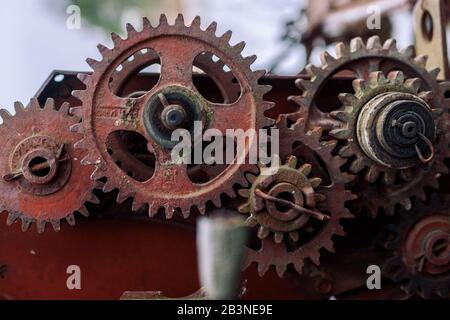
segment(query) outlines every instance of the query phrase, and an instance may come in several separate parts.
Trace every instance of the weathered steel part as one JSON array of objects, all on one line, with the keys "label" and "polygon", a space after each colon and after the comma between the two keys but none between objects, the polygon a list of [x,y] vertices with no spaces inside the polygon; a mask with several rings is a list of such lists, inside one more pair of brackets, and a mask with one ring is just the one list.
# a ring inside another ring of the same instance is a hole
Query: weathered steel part
[{"label": "weathered steel part", "polygon": [[447,24],[446,17],[446,9],[444,1],[440,0],[418,0],[414,8],[414,16],[416,32],[414,33],[417,52],[419,54],[426,55],[429,57],[428,66],[430,68],[439,68],[440,71],[437,77],[440,80],[450,79],[450,70],[447,52],[447,45],[446,28]]},{"label": "weathered steel part", "polygon": [[[397,48],[395,39],[388,39],[382,45],[378,36],[372,36],[365,44],[360,37],[351,39],[349,46],[341,42],[336,45],[336,57],[327,52],[323,52],[321,56],[322,65],[318,66],[310,64],[305,67],[310,79],[299,78],[296,82],[297,87],[302,91],[301,95],[289,97],[289,100],[296,102],[299,106],[298,112],[307,120],[307,127],[321,125],[328,133],[336,124],[336,120],[330,116],[330,112],[339,109],[340,105],[325,107],[318,104],[323,94],[322,90],[334,76],[345,73],[352,74],[357,78],[368,80],[368,76],[372,72],[381,71],[386,74],[393,70],[402,71],[407,78],[417,78],[421,80],[420,87],[421,91],[430,91],[437,92],[439,88],[436,79],[439,69],[434,69],[429,71],[425,68],[428,56],[414,54],[415,46],[410,46],[400,50]],[[438,96],[432,105],[440,105]]]},{"label": "weathered steel part", "polygon": [[380,72],[374,72],[369,75],[368,80],[356,79],[353,83],[355,94],[342,94],[340,98],[343,104],[342,108],[331,115],[341,122],[338,127],[328,133],[343,142],[337,148],[338,155],[349,160],[348,170],[360,176],[359,183],[354,186],[359,189],[360,198],[355,203],[355,208],[364,206],[374,218],[381,209],[389,215],[394,214],[396,204],[400,204],[406,209],[411,209],[411,199],[416,196],[423,200],[426,200],[425,187],[438,188],[438,178],[449,171],[444,161],[450,157],[448,128],[449,120],[449,102],[444,96],[449,84],[444,82],[439,85],[437,91],[420,91],[420,79],[406,79],[402,72],[392,71],[386,76]]},{"label": "weathered steel part", "polygon": [[[320,250],[324,248],[330,252],[334,252],[332,236],[345,236],[340,220],[354,217],[345,206],[347,201],[354,200],[355,196],[345,187],[353,178],[350,174],[341,172],[340,168],[346,161],[332,154],[336,141],[321,142],[322,128],[307,130],[304,119],[291,116],[281,115],[277,122],[277,127],[280,131],[280,158],[288,163],[280,167],[278,171],[274,168],[262,168],[259,176],[247,175],[252,185],[250,189],[243,189],[238,193],[249,200],[239,208],[241,213],[249,215],[246,223],[251,227],[258,227],[258,236],[261,240],[260,250],[248,249],[246,267],[256,261],[259,274],[263,275],[274,265],[280,277],[284,274],[288,265],[292,264],[298,273],[302,274],[305,260],[310,260],[318,266],[320,262]],[[319,227],[311,225],[311,220],[318,220]],[[313,166],[307,163],[304,159],[310,159]],[[289,156],[295,154],[299,160]],[[295,148],[299,143],[303,148]],[[295,204],[290,206],[285,201]],[[278,202],[278,208],[276,204],[281,198],[283,202]]]},{"label": "weathered steel part", "polygon": [[402,289],[411,294],[418,294],[427,299],[432,298],[435,294],[446,299],[450,298],[449,292],[450,284],[450,218],[448,201],[444,203],[439,202],[437,198],[433,198],[430,204],[424,204],[417,201],[414,205],[414,209],[409,212],[402,212],[401,221],[390,228],[393,234],[385,245],[393,254],[385,261],[384,270],[393,281],[403,284]]},{"label": "weathered steel part", "polygon": [[[86,165],[95,165],[95,169],[91,177],[95,180],[106,177],[104,191],[119,188],[118,202],[133,197],[133,208],[137,209],[149,203],[149,215],[153,216],[163,207],[167,218],[171,218],[178,211],[184,216],[188,216],[191,208],[196,208],[204,214],[206,201],[211,201],[218,207],[222,206],[220,196],[223,192],[234,198],[233,184],[247,184],[243,173],[255,170],[255,166],[250,164],[231,164],[216,178],[204,184],[195,184],[187,176],[186,165],[172,162],[167,130],[164,134],[158,131],[149,108],[159,105],[156,99],[161,100],[158,94],[168,95],[175,94],[177,99],[191,107],[195,118],[205,123],[206,127],[217,129],[224,133],[226,129],[260,129],[273,123],[263,113],[274,105],[263,100],[263,95],[269,91],[270,87],[257,84],[258,80],[264,75],[264,71],[251,71],[250,66],[254,61],[255,56],[243,58],[241,54],[243,43],[232,46],[228,44],[232,32],[226,32],[221,38],[215,35],[216,23],[212,23],[205,31],[200,28],[200,18],[196,17],[189,27],[185,26],[182,15],[178,16],[174,25],[169,25],[164,14],[155,28],[145,18],[143,30],[138,32],[128,24],[128,38],[122,39],[113,33],[114,49],[99,47],[103,57],[101,61],[87,60],[95,72],[83,79],[88,89],[72,93],[84,103],[82,107],[72,111],[83,116],[82,124],[73,126],[71,130],[84,133],[84,138],[75,145],[88,153],[81,162]],[[131,54],[145,48],[149,48],[157,52],[161,60],[161,74],[158,84],[146,94],[136,98],[119,98],[110,91],[109,80],[117,66]],[[222,104],[212,103],[200,96],[192,83],[192,61],[201,52],[211,52],[220,58],[234,73],[242,89],[241,95],[237,101],[231,104]],[[149,141],[148,148],[156,157],[155,172],[149,180],[142,182],[134,180],[117,167],[107,151],[106,141],[109,134],[121,130],[138,132]]]},{"label": "weathered steel part", "polygon": [[[111,155],[116,164],[120,164],[120,168],[129,175],[137,180],[144,181],[151,177],[154,168],[148,165],[154,161],[141,161],[149,157],[145,150],[140,150],[139,146],[135,146],[133,142],[133,135],[127,132],[117,132],[112,134],[109,143]],[[199,68],[209,76],[219,90],[225,104],[238,100],[241,91],[240,85],[234,81],[234,76],[233,72],[224,70],[225,65],[222,60],[213,61],[213,53],[205,52],[196,57],[195,62],[195,66]],[[153,50],[147,50],[143,52],[139,51],[132,56],[132,59],[128,59],[121,63],[121,70],[115,70],[111,80],[110,87],[112,92],[117,95],[123,96],[122,92],[128,81],[140,71],[151,65],[160,62],[159,56]],[[139,90],[126,95],[130,97],[138,97],[147,91]],[[189,170],[194,170],[199,168],[189,168]]]},{"label": "weathered steel part", "polygon": [[81,135],[68,131],[69,126],[78,123],[80,119],[68,115],[68,104],[62,105],[60,109],[56,111],[53,99],[48,99],[42,109],[37,99],[32,99],[27,107],[18,102],[14,105],[16,113],[14,117],[5,110],[1,111],[3,122],[0,126],[0,133],[3,138],[2,155],[0,162],[0,208],[8,213],[7,223],[11,225],[16,221],[21,221],[23,231],[27,231],[32,223],[36,223],[38,232],[43,233],[47,223],[52,225],[55,231],[59,231],[61,227],[61,220],[65,219],[70,226],[75,224],[74,212],[78,212],[85,216],[89,214],[84,202],[98,203],[97,199],[92,190],[100,184],[89,179],[90,170],[80,164],[81,151],[73,149],[73,144],[80,139]]}]

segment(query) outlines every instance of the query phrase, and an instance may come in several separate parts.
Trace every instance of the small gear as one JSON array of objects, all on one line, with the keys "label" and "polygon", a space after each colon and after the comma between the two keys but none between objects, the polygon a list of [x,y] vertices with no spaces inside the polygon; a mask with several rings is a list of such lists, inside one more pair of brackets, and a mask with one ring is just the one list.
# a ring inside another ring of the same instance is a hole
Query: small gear
[{"label": "small gear", "polygon": [[[336,47],[337,58],[325,52],[322,56],[323,63],[320,68],[310,64],[307,68],[311,80],[301,79],[297,80],[296,85],[303,90],[303,95],[289,98],[301,105],[298,114],[307,118],[307,127],[321,125],[324,129],[323,139],[339,139],[338,150],[340,156],[349,160],[344,169],[357,175],[354,185],[354,190],[360,197],[351,205],[355,212],[366,210],[373,218],[381,211],[389,215],[394,214],[398,204],[407,209],[411,209],[411,199],[416,196],[426,201],[425,187],[438,188],[438,177],[449,170],[443,161],[450,156],[448,126],[450,122],[448,110],[450,106],[449,100],[444,96],[450,86],[447,82],[439,83],[435,80],[439,70],[426,71],[425,66],[427,60],[426,56],[414,56],[414,47],[410,46],[404,50],[398,51],[394,40],[390,39],[381,45],[379,37],[370,37],[366,45],[360,38],[353,39],[349,48],[341,42]],[[354,94],[340,94],[339,99],[343,104],[325,110],[319,103],[322,91],[332,77],[345,71],[353,73],[358,78],[353,81]],[[389,74],[388,79],[383,76]]]},{"label": "small gear", "polygon": [[12,116],[7,110],[0,110],[4,122],[0,126],[0,133],[4,140],[0,162],[1,177],[0,182],[0,208],[8,213],[7,223],[11,225],[17,220],[22,221],[22,230],[26,232],[32,223],[36,223],[38,232],[44,232],[47,222],[51,224],[56,232],[61,228],[60,220],[64,219],[71,225],[75,225],[74,212],[78,212],[85,216],[89,214],[85,206],[85,202],[99,203],[93,191],[99,184],[89,179],[89,170],[80,164],[80,151],[74,150],[72,146],[81,136],[68,131],[69,126],[77,123],[79,119],[68,115],[68,104],[63,104],[60,109],[56,111],[53,99],[48,99],[45,105],[42,109],[36,99],[32,99],[26,109],[19,101],[14,105],[16,114]]},{"label": "small gear", "polygon": [[[84,165],[96,165],[91,178],[95,180],[106,178],[104,192],[119,189],[118,203],[133,197],[133,210],[137,210],[147,204],[150,217],[163,208],[168,219],[178,212],[186,218],[194,207],[202,214],[206,211],[206,202],[210,201],[217,207],[222,206],[220,197],[223,193],[235,198],[234,184],[247,184],[244,173],[255,171],[255,165],[234,163],[226,166],[220,174],[206,183],[195,183],[187,175],[187,165],[172,161],[171,152],[174,143],[171,139],[171,132],[180,125],[191,132],[195,121],[205,123],[204,127],[225,133],[227,129],[257,130],[272,124],[272,120],[264,116],[264,111],[273,107],[273,103],[263,101],[263,95],[270,91],[270,86],[259,85],[258,80],[264,75],[264,71],[251,71],[250,66],[255,61],[255,56],[244,58],[240,55],[244,47],[243,41],[232,47],[229,43],[231,32],[227,32],[219,38],[215,35],[216,23],[212,23],[206,30],[201,30],[199,17],[195,18],[189,27],[185,26],[183,16],[179,14],[173,26],[169,24],[166,17],[162,14],[158,27],[152,27],[146,18],[143,22],[143,30],[138,32],[127,23],[128,38],[124,39],[113,33],[114,49],[109,49],[100,45],[99,50],[104,58],[100,61],[87,59],[94,72],[85,78],[86,90],[73,92],[74,96],[82,101],[82,107],[73,109],[74,114],[82,116],[82,123],[71,127],[73,131],[83,133],[85,137],[77,143],[76,147],[86,150],[88,154],[81,160]],[[242,89],[238,101],[230,104],[212,103],[202,97],[192,83],[192,61],[203,52],[209,52],[219,57],[233,72]],[[128,97],[122,98],[112,93],[109,84],[114,70],[133,53],[147,48],[152,49],[159,55],[161,62],[161,74],[157,85],[141,96],[133,98]],[[108,153],[107,141],[109,135],[116,131],[134,131],[147,138],[149,152],[155,154],[156,164],[152,177],[142,182],[133,179],[120,169]],[[246,148],[244,156],[250,151]]]},{"label": "small gear", "polygon": [[449,204],[448,200],[443,202],[434,197],[428,205],[417,201],[411,211],[407,212],[403,211],[399,216],[400,222],[390,226],[391,235],[384,246],[393,253],[386,261],[383,269],[386,275],[395,282],[403,284],[402,288],[409,294],[418,294],[424,298],[428,299],[438,294],[441,298],[449,299],[450,277],[450,225]]},{"label": "small gear", "polygon": [[[345,236],[340,220],[353,217],[345,206],[346,202],[355,199],[354,195],[344,186],[352,180],[352,175],[340,172],[340,168],[346,161],[331,154],[336,145],[336,141],[320,142],[321,128],[305,131],[305,122],[303,118],[294,119],[282,114],[277,121],[277,127],[280,131],[280,159],[287,159],[284,165],[277,167],[261,167],[261,173],[256,177],[250,174],[246,176],[252,184],[250,189],[241,189],[239,193],[248,200],[238,209],[241,213],[248,214],[247,225],[258,229],[257,235],[261,240],[261,250],[248,249],[246,267],[255,261],[258,266],[258,271],[261,276],[273,265],[281,278],[289,264],[293,265],[298,273],[302,273],[306,258],[312,260],[316,265],[320,265],[320,252],[322,248],[334,253],[332,237],[336,235]],[[308,157],[315,158],[310,161],[313,165],[307,162]],[[298,157],[288,155],[294,152]]]}]

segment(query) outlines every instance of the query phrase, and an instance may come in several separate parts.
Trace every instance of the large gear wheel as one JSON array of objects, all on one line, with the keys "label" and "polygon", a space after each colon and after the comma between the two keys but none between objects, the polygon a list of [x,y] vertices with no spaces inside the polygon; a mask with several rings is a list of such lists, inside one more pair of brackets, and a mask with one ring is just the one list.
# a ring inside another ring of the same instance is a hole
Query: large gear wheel
[{"label": "large gear wheel", "polygon": [[432,97],[442,92],[420,91],[420,82],[418,78],[406,79],[401,71],[393,71],[386,77],[380,72],[371,73],[368,80],[357,79],[353,83],[355,94],[344,94],[340,96],[343,104],[342,109],[331,114],[340,121],[339,126],[328,134],[343,142],[336,150],[340,156],[349,159],[348,170],[353,173],[361,175],[358,188],[364,187],[360,197],[355,203],[355,208],[367,208],[370,215],[374,217],[382,210],[389,215],[394,214],[396,205],[400,204],[406,209],[410,210],[412,197],[419,197],[422,201],[426,200],[425,187],[438,188],[438,177],[449,171],[444,161],[450,157],[450,136],[447,131],[448,121],[448,112],[447,101],[442,105],[433,105],[437,101]]},{"label": "large gear wheel", "polygon": [[[425,187],[438,188],[438,177],[449,170],[443,161],[450,156],[448,145],[450,141],[448,131],[450,102],[444,98],[450,87],[448,83],[439,83],[435,80],[439,70],[426,71],[425,66],[427,60],[425,56],[414,57],[414,47],[411,46],[404,50],[397,50],[394,39],[390,39],[381,45],[379,37],[370,37],[366,45],[360,38],[353,39],[349,48],[341,43],[336,46],[336,58],[325,52],[322,56],[323,63],[321,67],[311,65],[307,67],[311,80],[299,79],[296,83],[303,91],[303,95],[289,98],[300,104],[299,114],[307,118],[307,126],[321,125],[324,129],[324,139],[339,139],[338,151],[340,156],[349,159],[345,169],[358,176],[354,188],[360,197],[354,204],[355,212],[366,209],[373,218],[381,211],[391,215],[395,213],[398,203],[407,209],[411,209],[411,199],[416,196],[426,200]],[[318,104],[323,88],[331,78],[343,72],[350,72],[358,78],[353,81],[354,94],[340,92],[339,99],[343,105],[338,105],[326,110]],[[384,79],[393,70],[399,70],[391,74],[391,79]]]},{"label": "large gear wheel", "polygon": [[430,204],[414,203],[414,210],[407,212],[403,211],[399,217],[401,221],[390,228],[392,234],[384,246],[392,252],[392,257],[387,259],[383,269],[385,274],[394,281],[402,284],[402,288],[409,294],[418,294],[424,298],[428,299],[436,295],[449,300],[450,276],[450,218],[448,201],[441,203],[437,198],[433,198]]},{"label": "large gear wheel", "polygon": [[[320,252],[322,248],[334,253],[333,235],[345,236],[340,220],[354,217],[345,206],[346,202],[355,199],[354,195],[346,189],[346,184],[352,180],[352,175],[340,172],[340,168],[346,161],[331,154],[337,143],[333,141],[323,143],[319,140],[322,134],[321,127],[306,131],[304,118],[290,119],[285,115],[281,115],[277,122],[277,127],[280,131],[280,158],[287,162],[279,167],[262,167],[259,176],[247,175],[252,185],[249,189],[240,189],[240,195],[248,199],[239,209],[241,213],[248,215],[247,225],[258,229],[257,235],[261,240],[260,250],[248,249],[246,265],[257,262],[259,275],[263,275],[271,266],[275,267],[280,278],[291,263],[298,273],[302,274],[305,260],[309,259],[317,265],[320,265]],[[289,156],[293,153],[298,157]]]},{"label": "large gear wheel", "polygon": [[78,212],[85,216],[89,214],[84,202],[99,203],[93,191],[99,184],[89,179],[90,170],[80,164],[81,151],[73,149],[73,144],[80,139],[80,135],[72,133],[67,129],[80,120],[68,114],[68,104],[63,104],[60,109],[56,111],[53,99],[48,99],[45,105],[42,109],[36,99],[32,99],[27,107],[18,102],[14,105],[16,114],[12,116],[7,110],[0,110],[3,122],[0,126],[0,134],[3,138],[2,153],[0,160],[0,208],[8,213],[7,223],[11,225],[17,220],[21,220],[23,232],[28,230],[31,224],[35,223],[39,233],[44,232],[47,223],[51,224],[56,232],[62,227],[60,221],[64,219],[71,225],[75,224],[74,212]]},{"label": "large gear wheel", "polygon": [[[148,154],[146,145],[138,138],[130,132],[118,132],[110,137],[109,148],[111,156],[117,165],[130,176],[135,179],[140,181],[144,181],[151,177],[154,168],[152,165],[155,158]],[[219,59],[215,61],[212,53],[205,52],[196,58],[194,65],[207,75],[213,77],[212,81],[214,82],[223,98],[223,103],[231,103],[239,98],[241,87],[234,79],[234,74],[229,70],[225,70],[225,64]],[[134,54],[132,59],[127,59],[121,64],[122,68],[114,71],[110,85],[111,90],[114,94],[123,95],[122,91],[131,77],[136,75],[142,70],[150,66],[160,62],[159,56],[153,50],[148,50],[144,52],[140,51]],[[127,97],[136,97],[145,94],[146,90],[138,89],[129,93]],[[192,167],[187,170],[196,170],[201,174],[205,174],[208,168],[207,166],[200,169],[197,167]]]},{"label": "large gear wheel", "polygon": [[[201,30],[199,17],[195,18],[189,27],[185,26],[182,14],[178,16],[174,25],[170,25],[162,14],[158,27],[152,27],[146,18],[143,22],[143,30],[138,32],[131,25],[127,25],[128,38],[123,39],[112,33],[114,49],[98,46],[103,58],[100,62],[88,58],[88,62],[94,70],[93,74],[85,77],[86,90],[73,92],[73,95],[82,101],[82,107],[73,109],[73,113],[82,115],[82,124],[72,126],[72,130],[84,133],[84,138],[75,145],[88,152],[81,162],[86,165],[95,165],[95,169],[91,177],[95,180],[106,178],[104,192],[116,189],[120,190],[116,201],[121,202],[128,198],[133,198],[133,209],[136,210],[148,204],[149,215],[153,216],[163,207],[167,218],[171,218],[175,212],[181,213],[186,218],[194,207],[202,214],[206,211],[206,202],[210,201],[217,207],[221,206],[220,196],[224,193],[234,198],[235,192],[233,186],[237,184],[246,185],[245,172],[255,171],[255,165],[234,163],[229,165],[215,178],[205,183],[193,183],[187,175],[187,165],[172,161],[170,148],[174,146],[170,136],[174,127],[169,114],[176,113],[176,120],[181,120],[183,126],[190,130],[194,120],[203,122],[205,128],[213,128],[225,133],[227,129],[257,130],[272,124],[272,120],[264,116],[264,112],[274,105],[263,100],[263,95],[269,91],[271,87],[258,84],[258,80],[264,75],[264,71],[251,71],[250,66],[255,60],[254,56],[243,58],[241,55],[244,45],[243,41],[232,47],[229,43],[231,32],[226,32],[221,38],[215,35],[216,23],[212,23],[206,30]],[[241,95],[237,101],[230,104],[212,103],[201,96],[192,83],[192,63],[195,57],[204,52],[209,52],[219,57],[233,72],[241,88]],[[134,53],[147,48],[154,50],[159,56],[161,63],[161,74],[158,83],[149,91],[138,97],[119,97],[112,92],[109,85],[111,76],[121,63]],[[149,151],[155,155],[156,163],[152,177],[142,182],[133,179],[122,171],[114,162],[107,150],[107,140],[109,135],[116,131],[134,131],[147,138]],[[244,157],[250,151],[246,147]]]}]

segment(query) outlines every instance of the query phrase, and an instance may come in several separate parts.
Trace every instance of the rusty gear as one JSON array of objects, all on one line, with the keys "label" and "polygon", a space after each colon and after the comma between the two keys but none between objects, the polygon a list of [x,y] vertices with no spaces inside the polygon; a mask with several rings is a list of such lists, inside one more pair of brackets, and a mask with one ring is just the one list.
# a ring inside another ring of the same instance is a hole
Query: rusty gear
[{"label": "rusty gear", "polygon": [[78,211],[85,216],[89,214],[84,204],[86,202],[99,203],[92,191],[98,184],[89,179],[89,170],[80,164],[80,150],[74,150],[72,146],[81,136],[68,131],[69,126],[79,122],[77,118],[68,115],[68,104],[63,104],[59,110],[55,109],[54,101],[50,98],[42,109],[36,99],[32,99],[30,103],[26,108],[18,102],[14,105],[16,114],[13,116],[5,110],[0,110],[4,122],[0,126],[0,133],[4,140],[0,165],[1,175],[0,190],[0,208],[8,213],[7,223],[11,226],[17,219],[22,221],[22,230],[26,232],[32,223],[36,223],[38,232],[44,232],[47,222],[51,224],[56,232],[61,228],[60,220],[64,219],[71,225],[75,225],[74,212]]},{"label": "rusty gear", "polygon": [[[303,96],[290,97],[300,105],[299,114],[308,118],[308,126],[321,124],[325,129],[325,139],[329,139],[328,135],[341,140],[338,148],[339,155],[348,159],[347,171],[359,174],[354,187],[360,198],[352,204],[356,213],[364,209],[374,218],[381,211],[390,215],[394,214],[397,203],[407,209],[411,209],[411,199],[415,196],[426,201],[425,187],[438,188],[437,180],[441,174],[449,172],[443,161],[450,156],[448,126],[450,122],[448,112],[450,104],[444,97],[444,93],[449,88],[449,83],[439,83],[435,80],[439,70],[426,71],[425,66],[427,60],[425,56],[414,57],[414,46],[398,52],[394,40],[390,39],[382,46],[377,36],[369,38],[366,46],[360,38],[353,39],[349,48],[341,43],[336,46],[337,59],[326,52],[322,55],[323,64],[320,68],[309,64],[307,68],[312,80],[297,80],[297,86],[304,89]],[[358,79],[353,82],[355,94],[340,94],[339,98],[343,104],[337,109],[322,111],[316,106],[317,96],[320,90],[331,77],[345,70],[354,72]],[[386,80],[383,75],[392,70],[402,71],[391,74],[392,79]],[[412,130],[413,135],[409,137],[410,133],[400,133],[408,129]],[[399,118],[405,118],[405,124],[400,123]],[[375,121],[379,124],[378,130]]]},{"label": "rusty gear", "polygon": [[396,225],[391,226],[390,230],[393,234],[385,245],[394,254],[386,262],[384,266],[384,272],[395,282],[404,284],[403,289],[409,294],[418,294],[427,299],[436,294],[445,299],[449,299],[450,277],[450,226],[449,203],[440,203],[436,197],[430,204],[424,204],[417,201],[414,205],[414,209],[408,212],[402,212],[400,217],[402,221]]},{"label": "rusty gear", "polygon": [[[333,156],[332,152],[336,145],[336,141],[320,142],[322,131],[321,127],[310,130],[305,130],[305,122],[303,118],[289,120],[295,123],[288,125],[288,116],[282,114],[277,122],[277,127],[280,131],[280,157],[287,160],[286,164],[278,168],[261,168],[260,176],[247,175],[252,185],[250,189],[241,189],[240,194],[249,200],[239,208],[241,213],[248,214],[247,224],[251,227],[258,227],[258,236],[262,241],[262,245],[259,251],[249,249],[246,265],[249,266],[253,262],[258,263],[258,271],[261,276],[273,265],[281,278],[289,264],[293,265],[298,273],[302,273],[306,258],[312,260],[316,265],[320,265],[320,251],[323,247],[330,252],[334,252],[332,237],[336,235],[344,236],[345,232],[339,220],[353,217],[345,206],[346,202],[356,197],[344,186],[352,180],[352,175],[340,172],[340,168],[345,162],[342,158]],[[296,154],[299,160],[295,157],[288,157],[292,153]],[[311,220],[317,220],[318,225]]]},{"label": "rusty gear", "polygon": [[[264,116],[264,111],[272,107],[272,103],[263,101],[263,95],[269,91],[271,87],[259,85],[258,80],[264,75],[264,71],[251,72],[250,66],[255,60],[255,56],[243,58],[241,52],[244,46],[243,42],[232,47],[228,44],[232,32],[226,32],[221,38],[215,35],[216,23],[212,23],[205,31],[200,28],[200,18],[196,17],[189,28],[185,26],[182,15],[178,16],[174,25],[169,25],[165,16],[161,15],[159,26],[153,28],[145,18],[143,31],[137,32],[131,25],[127,25],[128,36],[125,40],[112,33],[114,49],[98,46],[103,57],[102,61],[87,60],[95,72],[84,79],[87,89],[83,91],[76,91],[72,94],[82,101],[82,107],[74,109],[73,113],[82,115],[82,124],[72,126],[72,130],[84,133],[84,138],[75,145],[89,152],[81,162],[86,165],[96,165],[91,178],[95,180],[105,177],[107,181],[103,191],[109,191],[115,188],[119,189],[118,203],[133,197],[133,209],[137,210],[145,204],[149,204],[149,215],[153,216],[163,207],[167,218],[171,218],[176,211],[187,217],[191,208],[197,208],[203,215],[206,202],[211,201],[217,206],[221,206],[220,196],[224,193],[234,198],[235,194],[234,184],[247,184],[243,173],[255,170],[255,166],[248,164],[231,164],[218,176],[206,183],[197,184],[192,182],[187,175],[186,165],[172,162],[170,148],[174,145],[170,138],[170,126],[187,121],[189,130],[194,120],[201,121],[208,128],[214,128],[223,132],[227,129],[258,129],[269,125],[273,122]],[[120,98],[113,94],[108,86],[111,76],[118,66],[132,54],[147,47],[157,52],[161,60],[161,73],[158,85],[138,98]],[[232,104],[219,104],[209,102],[200,95],[192,84],[192,60],[203,52],[210,52],[221,58],[233,71],[242,91],[240,98]],[[144,182],[134,180],[117,167],[107,151],[107,137],[114,131],[135,131],[148,139],[148,150],[156,155],[156,164],[153,176]],[[155,116],[169,107],[170,112],[176,114],[176,123],[171,123],[175,119]]]},{"label": "rusty gear", "polygon": [[[154,170],[154,157],[146,152],[146,145],[136,142],[136,136],[126,132],[117,132],[111,136],[109,143],[109,148],[111,157],[120,168],[130,176],[136,180],[143,181],[147,180],[151,177]],[[229,103],[238,100],[240,93],[240,85],[235,81],[233,72],[224,70],[225,65],[221,59],[214,61],[212,53],[204,52],[195,58],[195,66],[210,76],[220,91],[225,103]],[[160,62],[159,56],[151,49],[146,51],[139,51],[133,55],[133,59],[127,59],[121,64],[122,68],[114,71],[110,85],[111,90],[114,94],[121,95],[124,87],[128,80],[142,70],[152,65]],[[137,90],[127,95],[130,97],[138,97],[146,92],[141,90]],[[189,168],[189,170],[194,170],[198,168]]]}]

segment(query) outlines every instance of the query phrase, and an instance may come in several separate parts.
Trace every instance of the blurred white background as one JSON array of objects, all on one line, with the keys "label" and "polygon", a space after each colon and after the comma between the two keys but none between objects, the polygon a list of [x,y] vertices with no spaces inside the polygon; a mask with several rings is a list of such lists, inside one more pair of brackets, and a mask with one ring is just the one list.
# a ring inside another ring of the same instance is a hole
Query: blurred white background
[{"label": "blurred white background", "polygon": [[[0,38],[2,42],[0,53],[0,106],[11,110],[15,100],[27,102],[36,92],[53,69],[84,71],[89,69],[84,60],[88,57],[99,57],[96,46],[99,42],[110,46],[109,36],[105,30],[83,21],[80,30],[69,30],[65,24],[69,16],[66,11],[70,1],[50,0],[14,0],[2,5],[0,12]],[[281,51],[288,45],[280,40],[284,30],[285,22],[296,17],[305,0],[261,0],[255,1],[229,0],[225,1],[209,0],[142,0],[146,9],[131,6],[119,14],[120,25],[124,26],[126,21],[138,25],[142,16],[147,15],[155,24],[160,13],[166,13],[172,22],[178,12],[184,13],[186,21],[191,21],[196,14],[202,16],[202,25],[206,26],[214,20],[218,22],[218,34],[229,29],[233,31],[232,44],[245,39],[247,45],[244,51],[244,55],[257,54],[258,58],[254,66],[256,68],[268,68]],[[303,67],[303,49],[299,46],[293,49],[276,71],[286,74],[297,74]],[[394,27],[394,31],[400,34],[397,41],[402,45],[411,42],[411,22],[408,16],[400,14]],[[117,14],[112,6],[110,11],[100,12],[104,15]],[[80,12],[83,19],[83,5]],[[89,4],[88,0],[80,1]]]}]

